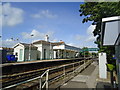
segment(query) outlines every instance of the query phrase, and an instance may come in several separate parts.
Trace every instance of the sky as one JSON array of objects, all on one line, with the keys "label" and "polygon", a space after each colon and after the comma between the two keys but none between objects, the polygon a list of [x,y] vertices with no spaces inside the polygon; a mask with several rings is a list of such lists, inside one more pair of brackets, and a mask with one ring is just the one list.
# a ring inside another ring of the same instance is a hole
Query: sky
[{"label": "sky", "polygon": [[[83,25],[82,21],[84,17],[80,17],[80,11],[79,13],[80,5],[81,4],[83,4],[83,2],[15,2],[7,3],[9,2],[1,4],[0,7],[0,11],[1,15],[0,16],[3,18],[0,18],[0,25],[2,28],[2,43],[3,47],[10,47],[14,46],[17,42],[30,43],[39,40],[44,40],[45,36],[45,35],[49,35],[49,41],[53,42],[57,42],[61,40],[65,42],[67,44],[73,46],[79,47],[81,48],[85,46],[90,47],[97,47],[94,43],[96,37],[93,36],[93,33],[92,33],[95,27],[96,26],[91,25],[92,22],[84,23]],[[32,33],[35,36],[31,36]]]}]

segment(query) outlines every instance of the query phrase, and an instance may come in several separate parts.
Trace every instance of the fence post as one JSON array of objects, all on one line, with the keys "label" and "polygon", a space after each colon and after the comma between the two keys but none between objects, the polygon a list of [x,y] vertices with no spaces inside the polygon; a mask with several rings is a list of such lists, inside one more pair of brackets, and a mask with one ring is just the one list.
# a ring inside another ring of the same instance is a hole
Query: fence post
[{"label": "fence post", "polygon": [[74,62],[73,64],[73,77],[74,75]]},{"label": "fence post", "polygon": [[79,61],[79,68],[80,66],[80,62],[82,61]]},{"label": "fence post", "polygon": [[65,84],[65,67],[64,65],[63,69],[64,81]]},{"label": "fence post", "polygon": [[84,60],[84,70],[85,68],[85,64],[86,66],[85,58]]},{"label": "fence post", "polygon": [[48,68],[46,75],[46,90],[48,90],[48,84],[49,76],[48,78],[49,74],[49,70]]},{"label": "fence post", "polygon": [[42,90],[42,78],[40,76],[39,85],[39,90]]},{"label": "fence post", "polygon": [[79,67],[78,72],[79,74],[80,70],[80,65],[81,61],[79,61],[79,66],[78,69]]},{"label": "fence post", "polygon": [[65,75],[65,65],[63,69],[64,77]]}]

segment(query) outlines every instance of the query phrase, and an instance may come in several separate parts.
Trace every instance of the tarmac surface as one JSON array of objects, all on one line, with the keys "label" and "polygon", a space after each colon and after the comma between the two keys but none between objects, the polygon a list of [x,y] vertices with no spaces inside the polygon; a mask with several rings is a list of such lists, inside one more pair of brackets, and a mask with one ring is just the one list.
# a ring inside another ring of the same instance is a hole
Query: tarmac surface
[{"label": "tarmac surface", "polygon": [[63,84],[59,87],[56,89],[54,90],[118,90],[118,88],[112,88],[112,86],[110,80],[110,74],[111,73],[107,72],[107,77],[108,78],[104,79],[99,78],[99,65],[96,59],[96,61],[95,61],[94,59],[93,63],[92,63],[81,72],[77,75],[75,76],[71,79],[66,82],[62,81],[63,82],[65,83]]},{"label": "tarmac surface", "polygon": [[79,89],[77,90],[86,89],[84,90],[88,89],[86,90],[90,89],[94,90],[93,89],[97,90],[101,89],[99,90],[103,89],[104,90],[109,90],[107,89],[111,90],[111,84],[108,82],[99,82],[98,78],[99,66],[97,62],[95,60],[93,63],[80,73],[72,79],[66,83],[62,86],[60,88],[61,90],[66,89]]},{"label": "tarmac surface", "polygon": [[96,86],[96,80],[98,72],[98,67],[97,62],[93,62],[93,63],[80,73],[68,82],[61,87],[62,88],[95,88]]}]

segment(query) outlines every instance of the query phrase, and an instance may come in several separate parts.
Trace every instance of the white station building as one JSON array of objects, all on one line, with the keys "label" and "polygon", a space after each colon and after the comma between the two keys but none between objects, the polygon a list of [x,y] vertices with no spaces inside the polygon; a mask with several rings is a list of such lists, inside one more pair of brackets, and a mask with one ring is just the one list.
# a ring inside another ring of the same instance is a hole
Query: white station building
[{"label": "white station building", "polygon": [[22,62],[25,61],[31,61],[38,60],[53,59],[57,59],[70,58],[74,58],[79,56],[79,51],[80,53],[81,49],[73,46],[66,45],[65,42],[62,41],[53,43],[54,42],[49,42],[49,38],[48,35],[46,35],[45,40],[41,40],[34,42],[31,44],[19,43],[14,46],[14,56],[15,54],[18,59],[17,61],[19,62],[22,61]]}]

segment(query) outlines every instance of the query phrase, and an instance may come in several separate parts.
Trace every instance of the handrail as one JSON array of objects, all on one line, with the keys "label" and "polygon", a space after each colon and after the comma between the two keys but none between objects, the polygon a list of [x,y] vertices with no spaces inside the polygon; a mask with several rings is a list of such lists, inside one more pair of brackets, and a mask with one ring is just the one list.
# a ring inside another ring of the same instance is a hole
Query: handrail
[{"label": "handrail", "polygon": [[60,66],[53,68],[52,68],[48,70],[52,70],[60,68],[67,66],[69,66],[75,64],[82,62],[84,61],[78,61],[80,62],[76,62],[69,64]]},{"label": "handrail", "polygon": [[[75,76],[75,72],[79,72],[84,69],[85,69],[85,67],[89,65],[92,61],[88,61],[90,62],[85,63],[82,65],[79,64],[79,66],[79,67],[75,69],[74,66],[74,64],[77,64],[75,63],[74,63],[67,65],[61,66],[65,69],[63,69],[63,74],[60,75],[56,77],[49,81],[50,83],[50,81],[54,81],[56,79],[63,77],[67,76],[66,75],[65,72],[66,74],[65,66],[73,65],[73,68],[72,72],[67,74],[68,75],[73,73],[73,76]],[[57,69],[62,67],[56,67],[58,68],[49,69],[52,70]],[[66,83],[65,82],[64,80],[62,84]],[[82,61],[78,62],[80,63]],[[68,70],[68,72],[69,72],[69,71]]]},{"label": "handrail", "polygon": [[[49,69],[45,71],[40,77],[39,86],[39,90],[43,90],[41,89],[44,88],[46,84],[46,89],[48,90],[48,77]],[[44,75],[46,75],[46,79],[44,83],[43,84],[42,86],[42,79]]]},{"label": "handrail", "polygon": [[[41,79],[45,74],[49,72],[49,69],[45,71],[42,75],[35,78],[30,79],[19,83],[8,86],[1,89],[2,90],[8,89],[22,84],[32,81],[37,79]],[[41,83],[41,82],[40,81],[40,83]]]},{"label": "handrail", "polygon": [[40,78],[40,76],[38,76],[38,77],[24,81],[19,83],[8,86],[4,88],[1,89],[3,90],[17,86],[21,84],[22,84],[35,80]]},{"label": "handrail", "polygon": [[[30,79],[16,84],[11,85],[1,89],[2,90],[3,90],[17,86],[22,84],[27,83],[34,80],[39,79],[39,90],[43,90],[41,89],[45,87],[46,84],[46,89],[48,89],[48,84],[49,80],[48,82],[49,78],[48,79],[49,73],[48,75],[49,71],[54,70],[59,68],[63,68],[61,67],[65,68],[63,70],[63,74],[59,76],[58,77],[62,76],[61,77],[66,75],[65,72],[66,74],[65,67],[68,66],[73,65],[73,71],[74,72],[72,72],[74,76],[75,71],[80,68],[79,66],[77,69],[74,68],[75,66],[74,65],[78,63],[84,62],[85,61],[78,61],[80,62],[75,62],[71,64],[64,65],[57,67],[49,69],[46,70],[42,75],[35,78]],[[42,79],[46,74],[46,79],[44,83],[43,84],[42,86]],[[80,67],[82,65],[79,64]],[[56,76],[54,79],[57,78]],[[84,65],[86,63],[82,64]],[[50,81],[51,81],[51,80],[50,79]]]},{"label": "handrail", "polygon": [[48,68],[40,77],[42,78],[49,70]]}]

